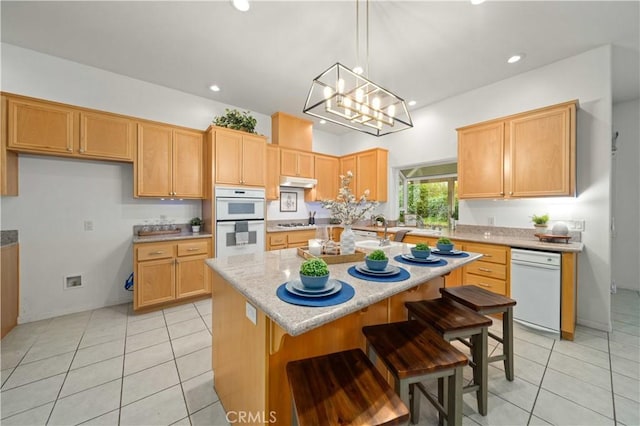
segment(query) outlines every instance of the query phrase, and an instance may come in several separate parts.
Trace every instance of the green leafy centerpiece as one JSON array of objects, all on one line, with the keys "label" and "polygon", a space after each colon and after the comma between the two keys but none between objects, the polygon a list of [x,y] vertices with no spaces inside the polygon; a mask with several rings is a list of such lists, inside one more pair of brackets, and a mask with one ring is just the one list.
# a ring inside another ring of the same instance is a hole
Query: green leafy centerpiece
[{"label": "green leafy centerpiece", "polygon": [[329,271],[327,263],[323,260],[319,258],[312,258],[302,262],[300,269],[300,278],[303,285],[308,288],[313,289],[320,289],[326,286],[326,284],[329,278]]},{"label": "green leafy centerpiece", "polygon": [[454,245],[450,239],[446,237],[440,237],[437,241],[436,245],[438,250],[442,252],[449,252],[453,250],[454,246]]},{"label": "green leafy centerpiece", "polygon": [[190,220],[190,224],[192,228],[192,232],[195,233],[199,233],[200,231],[200,229],[203,224],[203,223],[202,219],[198,217],[195,217]]},{"label": "green leafy centerpiece", "polygon": [[549,214],[537,215],[534,214],[532,217],[532,221],[533,221],[535,227],[541,230],[545,229],[547,228],[547,224],[549,220]]},{"label": "green leafy centerpiece", "polygon": [[254,117],[250,115],[250,111],[241,112],[235,109],[232,110],[225,107],[225,114],[223,115],[214,117],[212,123],[216,126],[239,130],[251,133],[256,133],[255,129],[257,121]]},{"label": "green leafy centerpiece", "polygon": [[365,258],[365,262],[368,269],[376,271],[383,271],[387,267],[389,259],[386,254],[383,250],[377,249],[372,252]]},{"label": "green leafy centerpiece", "polygon": [[419,243],[415,245],[417,246],[411,248],[411,252],[414,257],[420,259],[427,259],[430,255],[430,247],[425,243]]}]

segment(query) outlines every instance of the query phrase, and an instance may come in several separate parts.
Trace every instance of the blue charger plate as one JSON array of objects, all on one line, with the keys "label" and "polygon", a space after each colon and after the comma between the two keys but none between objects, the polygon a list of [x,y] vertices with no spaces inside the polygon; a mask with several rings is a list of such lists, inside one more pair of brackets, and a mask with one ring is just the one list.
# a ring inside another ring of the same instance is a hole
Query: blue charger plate
[{"label": "blue charger plate", "polygon": [[286,283],[281,284],[277,289],[276,292],[277,297],[281,300],[288,303],[301,306],[314,307],[320,307],[337,305],[348,301],[355,295],[355,291],[352,286],[345,282],[338,280],[342,285],[342,289],[336,293],[328,295],[324,297],[307,297],[291,293],[286,290]]}]

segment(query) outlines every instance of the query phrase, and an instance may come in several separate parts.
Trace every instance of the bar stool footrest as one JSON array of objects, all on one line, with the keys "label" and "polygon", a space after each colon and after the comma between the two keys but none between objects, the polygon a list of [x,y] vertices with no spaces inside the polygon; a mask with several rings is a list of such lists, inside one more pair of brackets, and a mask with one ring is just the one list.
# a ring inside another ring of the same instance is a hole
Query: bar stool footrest
[{"label": "bar stool footrest", "polygon": [[487,361],[490,363],[494,362],[503,361],[507,359],[507,356],[503,354],[501,355],[497,355],[489,357]]},{"label": "bar stool footrest", "polygon": [[445,407],[441,404],[437,397],[435,397],[426,389],[422,383],[419,382],[414,384],[414,392],[413,397],[415,398],[420,396],[415,393],[416,386],[420,391],[431,403],[438,411],[442,415],[447,419],[447,415]]}]

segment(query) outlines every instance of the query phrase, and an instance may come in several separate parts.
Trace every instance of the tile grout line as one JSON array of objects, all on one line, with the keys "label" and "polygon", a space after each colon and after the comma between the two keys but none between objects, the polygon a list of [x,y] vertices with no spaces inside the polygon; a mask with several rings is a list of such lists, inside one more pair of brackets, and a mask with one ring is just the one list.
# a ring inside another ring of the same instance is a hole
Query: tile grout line
[{"label": "tile grout line", "polygon": [[[542,389],[542,384],[548,368],[553,351],[555,347],[556,341],[554,338],[547,360],[546,364],[545,364],[543,373],[539,383],[537,392],[530,410],[529,417],[527,423],[528,426],[531,422],[535,408],[540,392]],[[546,418],[542,420],[547,421]]]},{"label": "tile grout line", "polygon": [[[173,360],[182,394],[185,408],[190,425],[192,424],[188,406],[184,389],[181,378],[180,373],[178,366],[173,345],[173,342],[169,333],[168,324],[166,323],[166,319],[165,314],[163,309],[163,316],[167,329],[167,333],[169,336],[169,341],[173,357],[172,361]],[[199,316],[199,313],[193,304],[192,305],[198,314]],[[178,419],[178,421],[182,419]]]},{"label": "tile grout line", "polygon": [[123,353],[122,371],[121,378],[121,382],[120,395],[118,407],[118,425],[122,424],[121,423],[122,407],[123,391],[124,387],[125,369],[126,356],[127,352],[126,353],[127,343],[127,334],[129,323],[128,318],[129,320],[129,311],[128,309],[126,314],[127,320],[125,326],[124,338]]},{"label": "tile grout line", "polygon": [[618,425],[615,400],[615,394],[613,376],[613,369],[611,355],[610,343],[609,336],[609,332],[607,332],[607,343],[609,350],[609,367],[610,371],[611,389],[612,407],[613,411],[613,415],[614,425]]}]

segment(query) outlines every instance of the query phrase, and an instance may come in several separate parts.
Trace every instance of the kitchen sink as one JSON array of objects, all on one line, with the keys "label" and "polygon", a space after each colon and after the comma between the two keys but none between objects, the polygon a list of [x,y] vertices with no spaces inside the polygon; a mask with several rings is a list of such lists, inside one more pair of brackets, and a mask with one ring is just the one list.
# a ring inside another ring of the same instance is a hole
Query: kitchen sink
[{"label": "kitchen sink", "polygon": [[391,241],[388,245],[380,246],[380,240],[374,239],[366,240],[356,241],[356,247],[368,250],[375,250],[377,249],[388,250],[394,247],[402,246],[403,243]]}]

